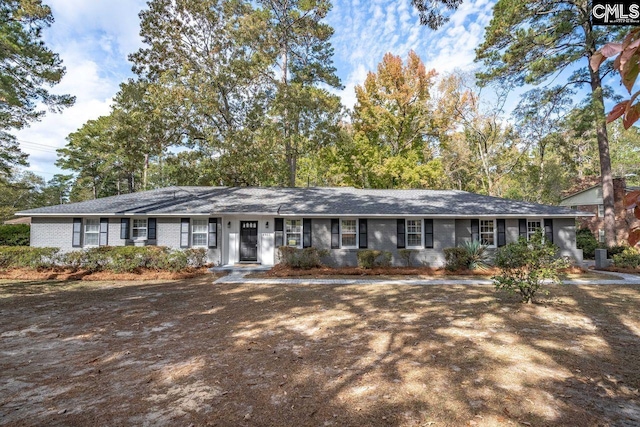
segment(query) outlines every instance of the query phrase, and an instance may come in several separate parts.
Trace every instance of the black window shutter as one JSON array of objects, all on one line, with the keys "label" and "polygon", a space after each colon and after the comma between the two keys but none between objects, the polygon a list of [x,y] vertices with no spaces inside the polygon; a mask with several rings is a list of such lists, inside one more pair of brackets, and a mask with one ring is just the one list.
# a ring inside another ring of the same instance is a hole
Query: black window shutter
[{"label": "black window shutter", "polygon": [[505,219],[497,219],[497,247],[501,247],[506,245],[506,228]]},{"label": "black window shutter", "polygon": [[312,222],[310,218],[305,218],[307,219],[303,219],[303,246],[304,248],[311,247],[312,245],[312,233],[311,229],[312,227]]},{"label": "black window shutter", "polygon": [[367,241],[368,233],[368,223],[367,219],[359,219],[359,248],[364,249],[368,248],[368,239]]},{"label": "black window shutter", "polygon": [[527,238],[527,220],[525,219],[519,219],[519,237]]},{"label": "black window shutter", "polygon": [[406,247],[405,238],[405,220],[403,219],[397,219],[397,248],[404,248]]},{"label": "black window shutter", "polygon": [[82,245],[82,218],[74,218],[73,221],[73,225],[72,246],[75,247],[81,247]]},{"label": "black window shutter", "polygon": [[150,240],[156,240],[157,238],[157,219],[155,218],[149,218],[148,221],[148,231],[147,238]]},{"label": "black window shutter", "polygon": [[108,243],[108,227],[109,219],[107,218],[100,218],[100,227],[99,242],[99,246],[106,246]]},{"label": "black window shutter", "polygon": [[189,231],[190,219],[188,218],[181,218],[180,244],[180,248],[185,248],[189,247]]},{"label": "black window shutter", "polygon": [[479,226],[479,219],[471,219],[471,235],[472,241],[477,242],[475,241],[480,241]]},{"label": "black window shutter", "polygon": [[331,219],[331,247],[332,249],[336,249],[340,248],[340,234],[339,219]]},{"label": "black window shutter", "polygon": [[433,248],[434,246],[434,238],[433,219],[425,219],[424,222],[424,236],[425,248]]},{"label": "black window shutter", "polygon": [[284,242],[284,219],[282,218],[275,218],[275,247],[279,247],[283,246]]},{"label": "black window shutter", "polygon": [[550,218],[545,218],[544,221],[544,225],[545,239],[550,242],[553,243],[553,220]]},{"label": "black window shutter", "polygon": [[208,225],[208,247],[213,248],[217,248],[217,218],[209,218]]},{"label": "black window shutter", "polygon": [[128,218],[121,218],[121,222],[120,237],[122,239],[129,239],[130,231],[130,219]]}]

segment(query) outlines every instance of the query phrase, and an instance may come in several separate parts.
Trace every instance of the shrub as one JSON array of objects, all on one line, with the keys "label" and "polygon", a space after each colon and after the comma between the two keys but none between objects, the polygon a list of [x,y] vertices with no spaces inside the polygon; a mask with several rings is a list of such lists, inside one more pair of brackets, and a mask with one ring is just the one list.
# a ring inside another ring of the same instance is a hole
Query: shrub
[{"label": "shrub", "polygon": [[542,233],[539,229],[528,241],[521,236],[517,242],[510,243],[498,250],[495,259],[495,263],[501,270],[499,275],[492,277],[497,290],[506,290],[512,292],[519,292],[522,298],[522,302],[530,303],[538,290],[542,287],[546,280],[554,284],[560,284],[559,269],[567,267],[568,263],[566,259],[558,257],[559,247],[545,240]]},{"label": "shrub", "polygon": [[576,244],[577,248],[583,250],[583,255],[585,259],[594,259],[595,255],[595,251],[599,246],[598,242],[592,232],[587,228],[581,228],[576,231]]},{"label": "shrub", "polygon": [[186,254],[189,266],[196,268],[200,268],[204,266],[207,262],[207,250],[203,248],[197,248],[195,249],[187,249],[184,251]]},{"label": "shrub", "polygon": [[378,250],[362,249],[364,250],[358,250],[357,255],[357,260],[359,269],[360,268],[366,269],[370,269],[374,267],[376,258],[382,254],[382,252]]},{"label": "shrub", "polygon": [[0,226],[0,246],[30,246],[30,226],[27,224],[5,224]]},{"label": "shrub", "polygon": [[281,263],[286,266],[293,268],[309,269],[322,266],[321,258],[328,255],[328,250],[321,250],[313,247],[301,249],[285,246],[283,246],[278,248],[280,252]]},{"label": "shrub", "polygon": [[44,247],[4,246],[0,248],[0,268],[6,269],[9,268],[31,268],[35,269],[52,267],[58,264],[60,257],[58,248]]},{"label": "shrub", "polygon": [[604,249],[608,249],[607,250],[608,257],[611,258],[616,255],[623,253],[625,250],[629,248],[629,246],[627,245],[618,245],[610,247]]},{"label": "shrub", "polygon": [[486,246],[482,245],[479,241],[474,241],[470,242],[465,242],[462,246],[466,253],[467,264],[466,267],[471,270],[479,269],[483,269],[487,268],[489,261],[489,256],[486,250]]},{"label": "shrub", "polygon": [[613,255],[613,262],[614,266],[622,268],[630,268],[634,269],[640,267],[640,252],[636,249],[630,247],[626,247],[621,253]]},{"label": "shrub", "polygon": [[411,267],[411,258],[412,254],[416,251],[409,249],[399,249],[398,252],[399,255],[402,259],[407,267]]},{"label": "shrub", "polygon": [[444,249],[445,261],[445,269],[452,271],[456,271],[468,268],[469,262],[469,257],[468,253],[464,248],[460,247],[453,247]]},{"label": "shrub", "polygon": [[392,253],[389,251],[383,251],[379,257],[378,256],[377,265],[378,265],[382,267],[390,267],[391,265],[392,257]]}]

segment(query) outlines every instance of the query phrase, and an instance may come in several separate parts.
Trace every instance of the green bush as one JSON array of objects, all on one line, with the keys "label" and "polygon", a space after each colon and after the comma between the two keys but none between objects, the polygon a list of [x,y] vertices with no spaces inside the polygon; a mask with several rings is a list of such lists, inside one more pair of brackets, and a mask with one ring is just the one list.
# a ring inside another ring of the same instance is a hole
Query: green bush
[{"label": "green bush", "polygon": [[613,255],[613,265],[617,267],[624,268],[630,268],[634,269],[640,267],[640,253],[636,248],[626,247],[621,253]]},{"label": "green bush", "polygon": [[390,267],[392,260],[393,256],[390,251],[383,251],[377,250],[363,249],[357,251],[357,257],[358,267],[365,269],[370,269],[377,266],[380,267]]},{"label": "green bush", "polygon": [[409,249],[399,249],[398,252],[399,256],[403,259],[404,262],[407,267],[411,267],[411,258],[413,254],[416,251]]},{"label": "green bush", "polygon": [[4,224],[0,226],[0,246],[30,246],[30,226],[27,224]]},{"label": "green bush", "polygon": [[357,255],[357,259],[358,267],[365,269],[370,269],[374,267],[376,258],[382,254],[382,252],[378,250],[362,249],[363,250],[358,250]]},{"label": "green bush", "polygon": [[567,260],[558,256],[559,248],[550,242],[545,240],[542,231],[538,230],[528,241],[521,236],[517,242],[510,243],[498,249],[495,259],[495,263],[501,270],[499,275],[492,277],[497,290],[506,290],[512,292],[519,292],[522,298],[522,302],[530,303],[537,292],[547,280],[552,284],[560,284],[559,270],[568,266]]},{"label": "green bush", "polygon": [[381,255],[379,257],[376,262],[376,264],[382,267],[390,267],[391,265],[392,257],[392,253],[389,251],[382,251]]},{"label": "green bush", "polygon": [[445,261],[445,269],[452,271],[456,271],[468,268],[469,263],[470,261],[468,252],[464,248],[460,247],[453,247],[444,249]]},{"label": "green bush", "polygon": [[207,250],[203,249],[170,250],[165,247],[148,246],[144,247],[128,246],[110,247],[104,246],[68,252],[60,255],[59,248],[16,247],[0,247],[0,268],[31,268],[36,269],[41,268],[62,267],[85,270],[89,272],[108,271],[116,273],[134,272],[143,269],[167,270],[174,272],[182,271],[190,267],[200,268],[206,264]]},{"label": "green bush", "polygon": [[49,268],[59,264],[60,257],[58,248],[43,247],[3,246],[0,249],[0,268],[4,269],[13,268],[30,268],[34,269],[45,268]]},{"label": "green bush", "polygon": [[283,265],[293,268],[308,269],[322,266],[321,258],[327,256],[329,252],[326,250],[321,250],[313,247],[301,249],[286,246],[282,246],[278,248],[280,252],[280,260]]},{"label": "green bush", "polygon": [[608,258],[612,258],[614,256],[622,253],[627,249],[630,247],[627,245],[617,245],[608,248],[604,247],[606,249],[607,249]]},{"label": "green bush", "polygon": [[599,246],[598,242],[592,232],[587,228],[581,228],[576,231],[576,244],[577,248],[583,250],[583,257],[586,259],[595,259],[595,251]]}]

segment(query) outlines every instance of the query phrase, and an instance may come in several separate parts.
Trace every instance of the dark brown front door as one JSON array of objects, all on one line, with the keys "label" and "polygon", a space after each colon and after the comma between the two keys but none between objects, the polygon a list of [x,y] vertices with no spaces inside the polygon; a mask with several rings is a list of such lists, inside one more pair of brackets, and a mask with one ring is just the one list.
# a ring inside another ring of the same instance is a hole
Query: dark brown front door
[{"label": "dark brown front door", "polygon": [[257,233],[258,221],[241,221],[240,224],[241,231],[240,232],[240,261],[257,261],[258,234]]}]

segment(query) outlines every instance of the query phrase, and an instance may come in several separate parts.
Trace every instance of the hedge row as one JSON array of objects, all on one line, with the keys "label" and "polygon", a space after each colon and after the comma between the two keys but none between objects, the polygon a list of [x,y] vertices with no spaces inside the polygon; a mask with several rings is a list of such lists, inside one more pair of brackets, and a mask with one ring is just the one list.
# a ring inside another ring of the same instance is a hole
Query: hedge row
[{"label": "hedge row", "polygon": [[0,246],[29,246],[30,242],[30,226],[27,224],[0,224]]},{"label": "hedge row", "polygon": [[162,270],[174,272],[182,271],[190,267],[198,268],[204,266],[207,260],[207,254],[205,249],[171,250],[165,247],[137,247],[133,246],[113,247],[106,246],[62,253],[58,248],[20,247],[2,246],[0,250],[0,269],[22,268],[41,269],[62,267],[93,272],[108,271],[116,273],[133,272],[142,269]]}]

